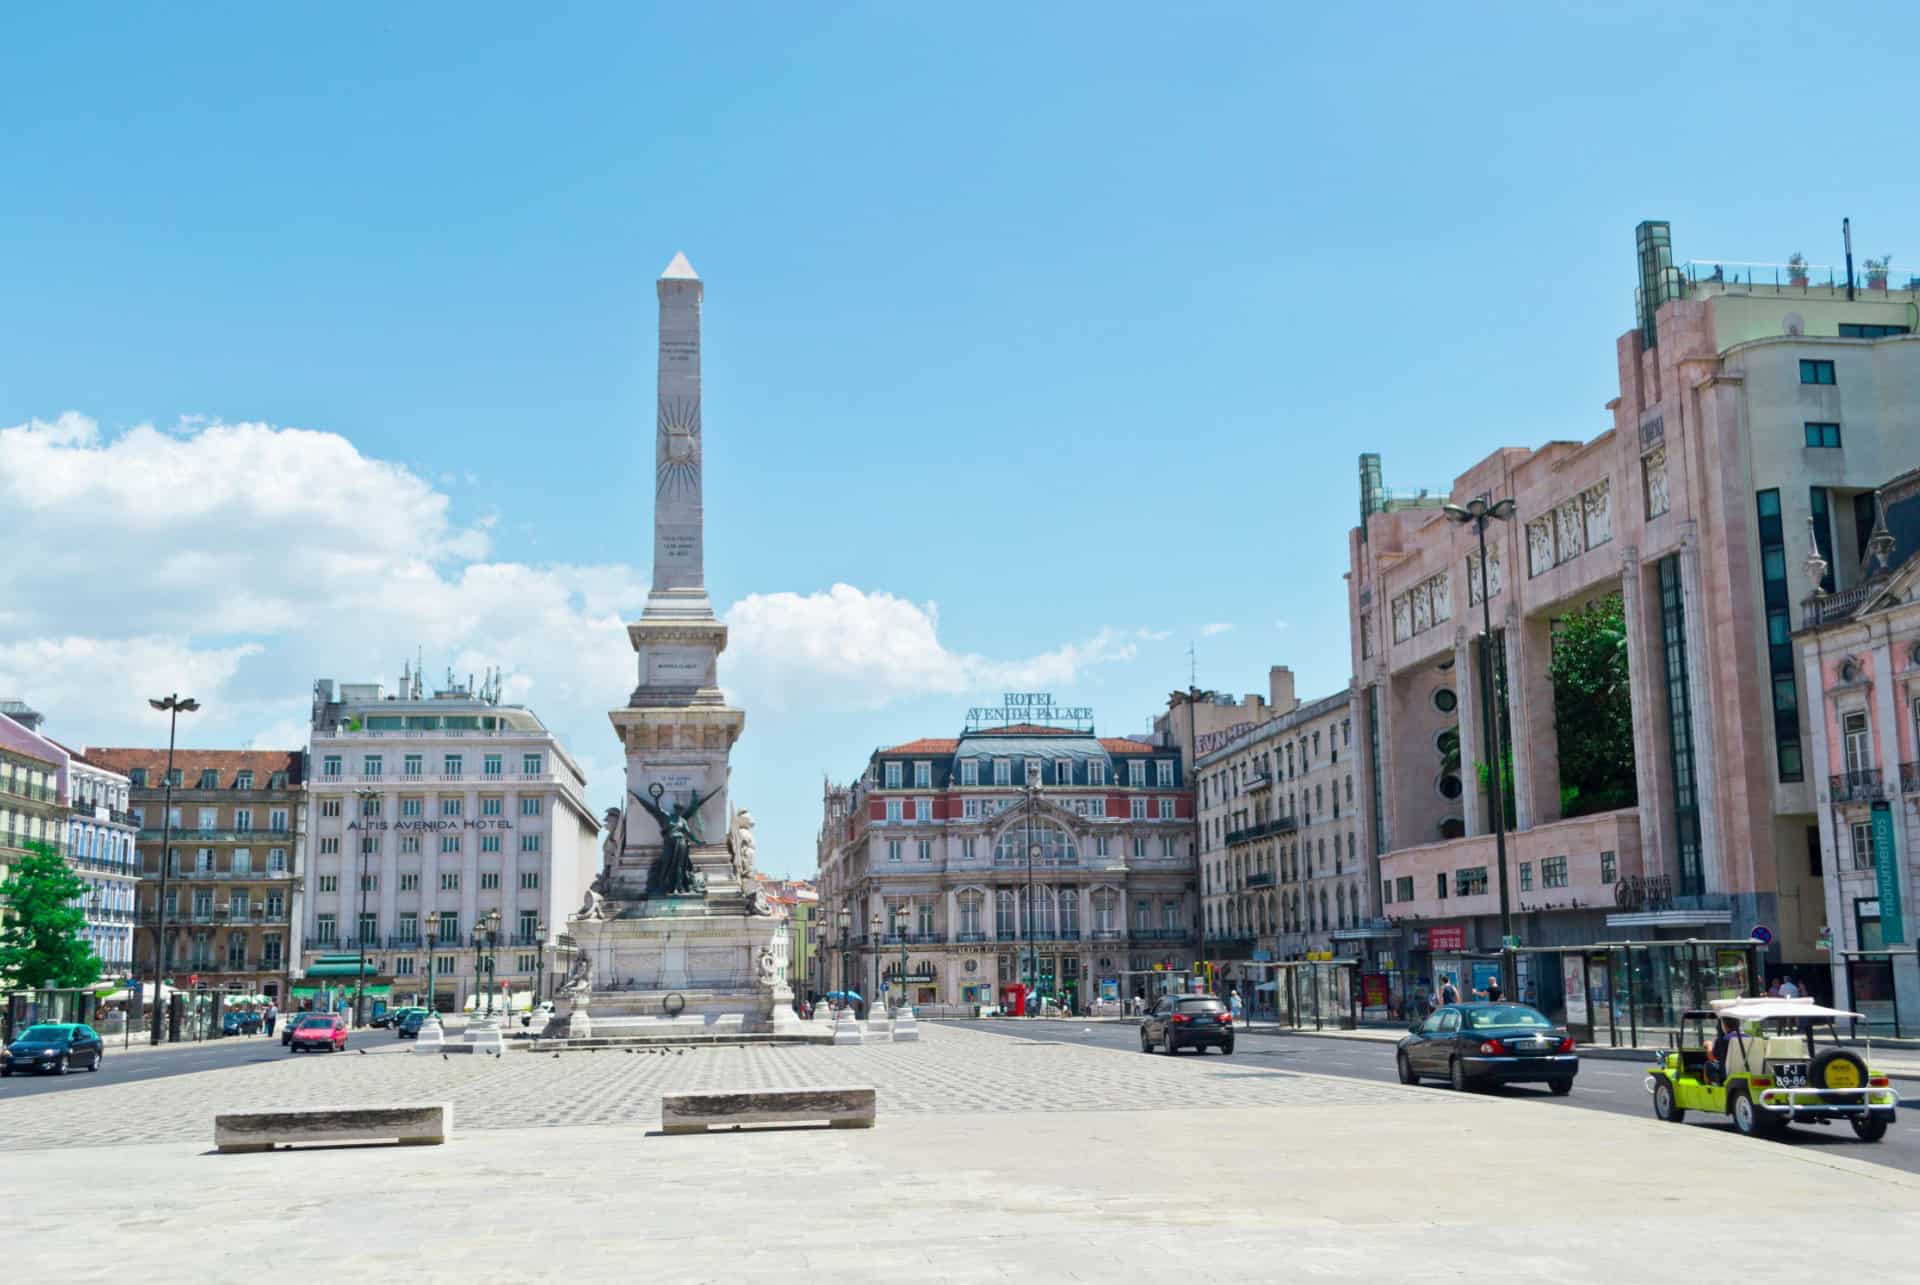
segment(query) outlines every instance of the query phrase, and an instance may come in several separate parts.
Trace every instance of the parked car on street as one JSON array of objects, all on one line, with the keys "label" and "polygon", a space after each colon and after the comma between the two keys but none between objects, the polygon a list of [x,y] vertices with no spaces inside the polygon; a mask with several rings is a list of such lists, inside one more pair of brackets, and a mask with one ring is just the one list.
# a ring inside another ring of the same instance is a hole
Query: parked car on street
[{"label": "parked car on street", "polygon": [[284,1048],[289,1045],[294,1030],[298,1024],[299,1020],[313,1014],[302,1012],[296,1012],[283,1015],[280,1026],[280,1040]]},{"label": "parked car on street", "polygon": [[393,1022],[396,1038],[417,1038],[430,1013],[429,1009],[418,1007],[405,1009]]},{"label": "parked car on street", "polygon": [[344,1051],[347,1044],[347,1026],[344,1017],[338,1013],[304,1014],[295,1024],[291,1033],[290,1048],[293,1053],[313,1051]]},{"label": "parked car on street", "polygon": [[222,1034],[230,1036],[235,1035],[258,1034],[262,1029],[263,1020],[260,1014],[251,1010],[231,1009],[224,1012],[222,1016]]},{"label": "parked car on street", "polygon": [[1141,1052],[1152,1052],[1157,1044],[1163,1053],[1172,1055],[1182,1048],[1198,1048],[1203,1054],[1207,1047],[1218,1047],[1226,1055],[1233,1054],[1235,1038],[1231,1012],[1224,1001],[1206,993],[1162,996],[1143,1019],[1140,1029]]},{"label": "parked car on street", "polygon": [[84,1023],[40,1023],[28,1027],[0,1052],[0,1076],[10,1076],[16,1072],[48,1072],[64,1075],[71,1069],[84,1066],[96,1072],[100,1069],[104,1053],[102,1038]]},{"label": "parked car on street", "polygon": [[[1832,1023],[1841,1018],[1858,1019],[1860,1014],[1821,1006],[1810,998],[1760,997],[1714,1001],[1711,1009],[1684,1012],[1673,1050],[1649,1071],[1648,1087],[1658,1119],[1679,1124],[1689,1110],[1726,1114],[1743,1136],[1770,1136],[1798,1122],[1825,1126],[1844,1119],[1862,1141],[1879,1142],[1897,1115],[1898,1096],[1888,1076],[1870,1068],[1871,1047],[1860,1053],[1840,1044]],[[1710,1063],[1715,1038],[1726,1023],[1731,1023],[1720,1063]],[[1825,1025],[1831,1042],[1826,1049],[1817,1049],[1815,1031]]]},{"label": "parked car on street", "polygon": [[1397,1045],[1396,1060],[1400,1083],[1411,1085],[1426,1077],[1445,1079],[1460,1092],[1493,1084],[1545,1083],[1556,1096],[1570,1093],[1580,1065],[1572,1036],[1535,1009],[1524,1004],[1487,1002],[1446,1005],[1413,1026]]}]

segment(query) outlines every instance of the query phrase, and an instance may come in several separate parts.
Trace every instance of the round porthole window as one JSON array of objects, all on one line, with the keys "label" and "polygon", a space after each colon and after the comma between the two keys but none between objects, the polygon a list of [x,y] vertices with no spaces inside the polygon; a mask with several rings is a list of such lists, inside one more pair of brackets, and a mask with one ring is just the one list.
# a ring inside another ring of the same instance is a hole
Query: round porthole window
[{"label": "round porthole window", "polygon": [[1465,825],[1463,819],[1458,817],[1447,817],[1440,824],[1440,833],[1442,838],[1449,840],[1465,837]]},{"label": "round porthole window", "polygon": [[1455,774],[1447,773],[1439,777],[1435,787],[1443,798],[1450,800],[1455,800],[1461,797],[1463,789],[1461,778]]},{"label": "round porthole window", "polygon": [[1432,698],[1432,702],[1435,708],[1444,713],[1451,713],[1455,711],[1458,703],[1457,696],[1453,689],[1449,687],[1442,687],[1435,690]]}]

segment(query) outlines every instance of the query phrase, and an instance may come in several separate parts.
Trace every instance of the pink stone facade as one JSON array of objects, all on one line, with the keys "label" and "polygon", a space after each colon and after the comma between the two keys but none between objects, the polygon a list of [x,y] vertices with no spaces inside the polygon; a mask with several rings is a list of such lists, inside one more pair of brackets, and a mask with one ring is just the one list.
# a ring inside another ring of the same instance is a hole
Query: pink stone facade
[{"label": "pink stone facade", "polygon": [[[1465,469],[1444,498],[1454,504],[1512,499],[1514,520],[1489,524],[1492,629],[1504,639],[1516,820],[1506,855],[1516,933],[1529,945],[1660,939],[1742,939],[1764,927],[1782,965],[1826,968],[1816,940],[1827,919],[1818,852],[1823,827],[1804,678],[1796,672],[1783,606],[1805,597],[1809,517],[1825,508],[1842,589],[1860,577],[1854,501],[1897,469],[1920,464],[1920,439],[1890,407],[1920,403],[1920,336],[1842,337],[1841,325],[1893,318],[1884,301],[1853,303],[1817,288],[1790,298],[1703,284],[1657,310],[1657,347],[1633,329],[1618,340],[1619,396],[1609,403],[1613,426],[1593,439],[1498,450]],[[1382,913],[1404,927],[1398,968],[1420,970],[1415,943],[1433,923],[1465,923],[1469,948],[1497,948],[1497,877],[1489,810],[1472,765],[1488,758],[1478,675],[1483,610],[1468,575],[1478,556],[1473,528],[1448,521],[1435,498],[1393,499],[1362,460],[1362,525],[1351,532],[1348,586],[1356,697],[1380,858]],[[1550,663],[1553,622],[1570,609],[1617,592],[1624,603],[1638,801],[1625,810],[1564,820]],[[1622,908],[1621,882],[1638,876],[1671,888],[1670,900]],[[1807,425],[1842,425],[1845,450],[1808,449]],[[1459,873],[1485,867],[1487,892],[1459,896]],[[1441,735],[1458,726],[1461,769],[1447,771]],[[1565,857],[1566,883],[1543,888],[1540,863]]]}]

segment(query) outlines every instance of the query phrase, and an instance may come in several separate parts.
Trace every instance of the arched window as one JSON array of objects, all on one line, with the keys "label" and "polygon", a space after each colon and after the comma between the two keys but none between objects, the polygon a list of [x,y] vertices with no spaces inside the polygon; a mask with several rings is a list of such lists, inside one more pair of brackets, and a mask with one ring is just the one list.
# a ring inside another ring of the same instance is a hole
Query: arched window
[{"label": "arched window", "polygon": [[1002,940],[1012,940],[1019,936],[1015,912],[1014,892],[1010,889],[1002,888],[996,890],[995,898],[996,908],[996,935]]},{"label": "arched window", "polygon": [[1034,857],[1034,865],[1077,865],[1077,850],[1072,835],[1055,824],[1043,821],[1029,826],[1025,821],[1016,821],[1002,831],[996,842],[994,857],[996,864],[1025,866],[1029,839],[1041,849]]},{"label": "arched window", "polygon": [[957,904],[960,921],[956,929],[964,937],[970,936],[977,937],[984,933],[981,924],[983,904],[982,895],[977,891],[969,890],[958,895]]}]

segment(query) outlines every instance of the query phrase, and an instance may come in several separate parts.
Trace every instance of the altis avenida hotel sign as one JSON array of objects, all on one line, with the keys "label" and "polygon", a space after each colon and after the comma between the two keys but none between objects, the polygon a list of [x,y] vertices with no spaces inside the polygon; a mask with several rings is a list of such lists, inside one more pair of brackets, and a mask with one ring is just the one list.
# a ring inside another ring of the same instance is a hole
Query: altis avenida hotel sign
[{"label": "altis avenida hotel sign", "polygon": [[1022,723],[1030,723],[1051,726],[1067,726],[1079,730],[1092,731],[1093,711],[1091,707],[1056,704],[1053,694],[1040,692],[1004,693],[1000,705],[973,707],[967,711],[966,724],[968,731]]}]

